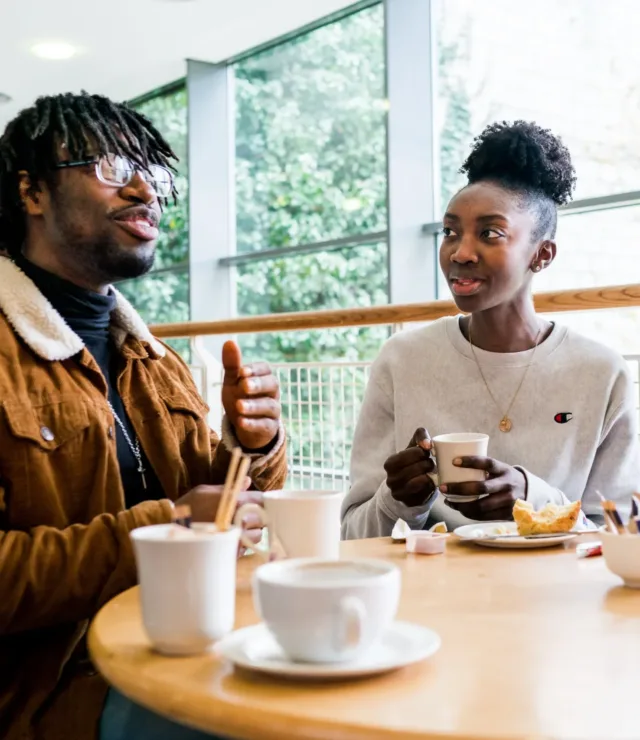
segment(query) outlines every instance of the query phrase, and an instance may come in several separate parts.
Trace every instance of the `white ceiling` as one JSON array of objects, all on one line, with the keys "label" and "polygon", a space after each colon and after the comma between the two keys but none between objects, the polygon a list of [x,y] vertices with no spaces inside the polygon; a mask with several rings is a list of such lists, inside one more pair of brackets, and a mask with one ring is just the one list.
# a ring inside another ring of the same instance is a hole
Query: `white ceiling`
[{"label": "white ceiling", "polygon": [[[0,106],[0,130],[18,111],[32,103],[38,95],[84,89],[108,95],[118,100],[130,99],[184,76],[186,58],[218,62],[291,31],[351,4],[354,0],[110,0],[106,2],[87,2],[83,0],[0,0],[0,92],[11,96],[12,102]],[[37,58],[29,51],[34,44],[53,41],[69,43],[83,50],[76,57],[65,61],[48,61]]]}]

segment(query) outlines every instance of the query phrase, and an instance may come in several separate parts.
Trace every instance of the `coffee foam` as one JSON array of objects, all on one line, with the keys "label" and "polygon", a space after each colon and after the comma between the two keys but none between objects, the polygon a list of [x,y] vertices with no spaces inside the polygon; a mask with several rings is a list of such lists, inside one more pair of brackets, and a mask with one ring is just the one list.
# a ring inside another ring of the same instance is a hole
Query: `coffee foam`
[{"label": "coffee foam", "polygon": [[268,580],[284,584],[301,585],[329,585],[360,581],[364,579],[376,578],[384,575],[389,571],[373,564],[358,562],[337,562],[326,562],[295,564],[283,564],[283,569],[269,573]]}]

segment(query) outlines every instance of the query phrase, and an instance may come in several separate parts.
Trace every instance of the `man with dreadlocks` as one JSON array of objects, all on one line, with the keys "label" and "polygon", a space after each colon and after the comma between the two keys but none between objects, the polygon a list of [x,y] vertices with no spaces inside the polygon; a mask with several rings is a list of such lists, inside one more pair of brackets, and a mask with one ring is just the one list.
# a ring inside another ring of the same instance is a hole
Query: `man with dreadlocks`
[{"label": "man with dreadlocks", "polygon": [[[287,472],[277,381],[266,364],[243,365],[238,347],[230,341],[223,349],[224,381],[221,399],[226,412],[221,440],[207,429],[205,406],[182,359],[152,336],[139,315],[111,284],[145,274],[153,264],[162,204],[175,195],[172,171],[173,151],[149,120],[136,111],[100,96],[84,94],[43,97],[10,122],[0,140],[0,269],[0,734],[3,740],[57,740],[201,737],[143,711],[111,691],[91,667],[85,647],[86,625],[102,605],[137,581],[129,534],[134,528],[171,521],[174,503],[190,504],[194,520],[213,520],[230,457],[228,450],[239,445],[252,457],[251,486],[241,501],[261,501],[260,491],[282,487]],[[257,521],[245,523],[255,541],[261,535]]]}]

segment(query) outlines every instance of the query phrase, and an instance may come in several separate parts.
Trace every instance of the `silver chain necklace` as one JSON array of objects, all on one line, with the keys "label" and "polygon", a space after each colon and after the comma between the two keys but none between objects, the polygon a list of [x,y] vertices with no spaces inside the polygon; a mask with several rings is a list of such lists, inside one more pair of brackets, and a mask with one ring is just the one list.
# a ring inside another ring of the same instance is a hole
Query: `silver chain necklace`
[{"label": "silver chain necklace", "polygon": [[133,443],[123,422],[118,415],[111,403],[107,400],[108,405],[114,417],[122,432],[127,443],[130,448],[132,453],[136,459],[138,464],[137,471],[141,474],[143,489],[147,489],[145,474],[146,470],[143,464],[139,440],[135,437],[135,443]]}]

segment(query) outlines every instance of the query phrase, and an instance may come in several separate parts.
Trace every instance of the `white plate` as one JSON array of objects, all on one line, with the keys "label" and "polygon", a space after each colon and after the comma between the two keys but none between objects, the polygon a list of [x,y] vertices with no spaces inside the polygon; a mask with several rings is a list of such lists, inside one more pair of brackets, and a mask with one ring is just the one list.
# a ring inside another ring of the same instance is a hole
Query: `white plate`
[{"label": "white plate", "polygon": [[305,663],[290,661],[273,638],[264,624],[244,628],[231,633],[217,644],[216,650],[238,667],[263,673],[291,677],[317,679],[338,679],[358,677],[391,671],[428,658],[439,649],[441,642],[439,635],[430,629],[411,623],[396,621],[386,632],[379,643],[358,659],[343,663]]},{"label": "white plate", "polygon": [[479,522],[479,523],[461,526],[454,530],[454,534],[464,541],[469,541],[482,546],[507,549],[529,549],[553,547],[576,537],[576,533],[569,533],[547,538],[527,539],[523,537],[517,537],[506,539],[492,539],[488,537],[498,534],[498,529],[500,534],[517,534],[517,526],[515,522]]}]

